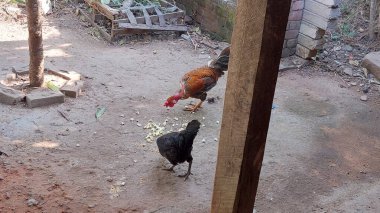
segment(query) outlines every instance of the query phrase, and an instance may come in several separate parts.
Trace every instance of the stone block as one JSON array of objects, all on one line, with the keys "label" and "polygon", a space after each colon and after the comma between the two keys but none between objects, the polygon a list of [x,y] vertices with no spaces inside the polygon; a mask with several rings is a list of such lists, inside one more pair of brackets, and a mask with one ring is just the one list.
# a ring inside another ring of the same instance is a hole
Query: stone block
[{"label": "stone block", "polygon": [[302,20],[303,11],[302,10],[299,10],[295,11],[291,11],[289,14],[288,21],[297,21]]},{"label": "stone block", "polygon": [[334,7],[332,8],[338,7],[339,3],[340,5],[341,0],[314,0],[329,7]]},{"label": "stone block", "polygon": [[286,46],[286,47],[291,48],[295,48],[297,44],[297,39],[289,39],[288,41],[287,39]]},{"label": "stone block", "polygon": [[30,93],[26,95],[26,100],[28,107],[32,108],[37,107],[46,106],[58,103],[64,103],[64,94],[58,91],[54,91],[44,88],[39,88],[34,90]]},{"label": "stone block", "polygon": [[364,58],[362,62],[362,66],[368,70],[371,73],[379,80],[380,80],[380,51],[378,52],[372,52],[366,55]]},{"label": "stone block", "polygon": [[23,100],[24,100],[25,96],[26,95],[22,92],[0,84],[0,103],[11,105],[14,105]]},{"label": "stone block", "polygon": [[312,24],[305,21],[304,20],[301,24],[300,29],[300,33],[301,33],[310,37],[314,39],[319,39],[323,37],[325,33],[325,30],[322,29],[317,27]]},{"label": "stone block", "polygon": [[323,38],[319,39],[312,39],[312,38],[305,35],[301,33],[298,36],[298,43],[305,47],[309,49],[315,49],[320,50],[318,49],[323,49],[323,46],[325,42]]},{"label": "stone block", "polygon": [[297,44],[296,51],[296,55],[302,58],[307,59],[311,59],[311,58],[316,56],[317,52],[317,50],[315,49],[311,50],[299,44]]},{"label": "stone block", "polygon": [[290,56],[291,51],[290,50],[289,48],[284,48],[282,51],[282,55],[281,56],[282,58]]},{"label": "stone block", "polygon": [[287,31],[288,30],[298,30],[300,29],[301,21],[288,21]]},{"label": "stone block", "polygon": [[285,39],[293,39],[297,38],[299,31],[297,30],[290,30],[286,31],[285,35]]},{"label": "stone block", "polygon": [[81,92],[84,85],[84,82],[82,81],[68,81],[64,86],[60,88],[60,91],[64,94],[69,97],[76,98],[80,95]]},{"label": "stone block", "polygon": [[305,9],[309,11],[319,15],[329,20],[338,18],[340,16],[340,12],[339,8],[334,8],[328,7],[328,6],[314,0],[305,0]]},{"label": "stone block", "polygon": [[328,30],[334,30],[337,26],[337,19],[329,20],[321,16],[310,11],[305,9],[304,12],[303,16],[303,20],[308,22],[324,30],[330,29]]}]

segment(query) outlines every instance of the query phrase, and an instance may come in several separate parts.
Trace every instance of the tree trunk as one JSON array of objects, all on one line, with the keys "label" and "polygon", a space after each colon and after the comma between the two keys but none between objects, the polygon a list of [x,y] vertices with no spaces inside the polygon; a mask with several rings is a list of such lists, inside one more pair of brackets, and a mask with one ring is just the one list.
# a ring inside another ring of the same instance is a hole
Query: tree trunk
[{"label": "tree trunk", "polygon": [[370,40],[374,40],[375,38],[375,30],[376,20],[377,12],[376,14],[377,8],[377,0],[371,0],[370,3],[370,14],[369,31],[369,36]]},{"label": "tree trunk", "polygon": [[28,21],[29,41],[29,51],[30,59],[29,70],[30,86],[35,87],[42,87],[44,80],[44,62],[42,38],[42,14],[41,16],[42,11],[41,4],[40,0],[26,0],[27,13],[28,13],[27,17]]}]

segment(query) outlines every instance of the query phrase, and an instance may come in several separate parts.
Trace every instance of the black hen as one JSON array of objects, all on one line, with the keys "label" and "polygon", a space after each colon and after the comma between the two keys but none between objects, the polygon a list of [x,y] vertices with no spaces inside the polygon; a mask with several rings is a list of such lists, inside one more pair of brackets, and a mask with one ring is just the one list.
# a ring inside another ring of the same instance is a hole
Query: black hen
[{"label": "black hen", "polygon": [[160,154],[168,160],[173,166],[169,169],[165,169],[172,172],[174,168],[178,163],[182,163],[186,161],[190,164],[189,165],[187,173],[183,175],[180,175],[180,177],[185,177],[185,181],[191,173],[191,167],[193,158],[191,154],[193,142],[197,134],[200,127],[200,122],[197,120],[193,120],[189,122],[185,130],[178,132],[174,132],[166,134],[162,136],[157,139],[157,143],[159,150]]}]

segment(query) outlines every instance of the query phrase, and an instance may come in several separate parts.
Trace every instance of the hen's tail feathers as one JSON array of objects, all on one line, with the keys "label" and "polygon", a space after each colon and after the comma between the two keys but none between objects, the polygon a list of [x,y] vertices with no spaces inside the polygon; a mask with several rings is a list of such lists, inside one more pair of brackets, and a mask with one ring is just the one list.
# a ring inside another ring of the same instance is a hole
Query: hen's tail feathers
[{"label": "hen's tail feathers", "polygon": [[211,67],[219,70],[224,71],[228,70],[228,66],[230,53],[230,47],[227,47],[221,52],[217,58],[211,61],[210,66]]},{"label": "hen's tail feathers", "polygon": [[191,120],[193,121],[189,122],[186,128],[186,131],[190,133],[196,134],[198,131],[200,127],[200,122],[197,120]]}]

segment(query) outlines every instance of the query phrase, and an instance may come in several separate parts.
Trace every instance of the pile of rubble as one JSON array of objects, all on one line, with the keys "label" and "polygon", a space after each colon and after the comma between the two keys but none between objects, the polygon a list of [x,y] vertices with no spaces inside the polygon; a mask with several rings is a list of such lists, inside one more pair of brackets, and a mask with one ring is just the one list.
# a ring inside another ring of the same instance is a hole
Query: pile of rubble
[{"label": "pile of rubble", "polygon": [[81,94],[84,83],[81,79],[81,75],[74,71],[59,70],[59,71],[49,69],[45,69],[44,78],[45,84],[40,88],[31,88],[29,85],[29,72],[25,69],[28,67],[24,67],[24,69],[18,69],[12,68],[12,73],[7,74],[6,79],[0,81],[0,103],[10,105],[14,105],[25,101],[28,107],[32,108],[37,107],[45,106],[58,103],[63,103],[65,99],[65,96],[73,98],[77,98]]}]

